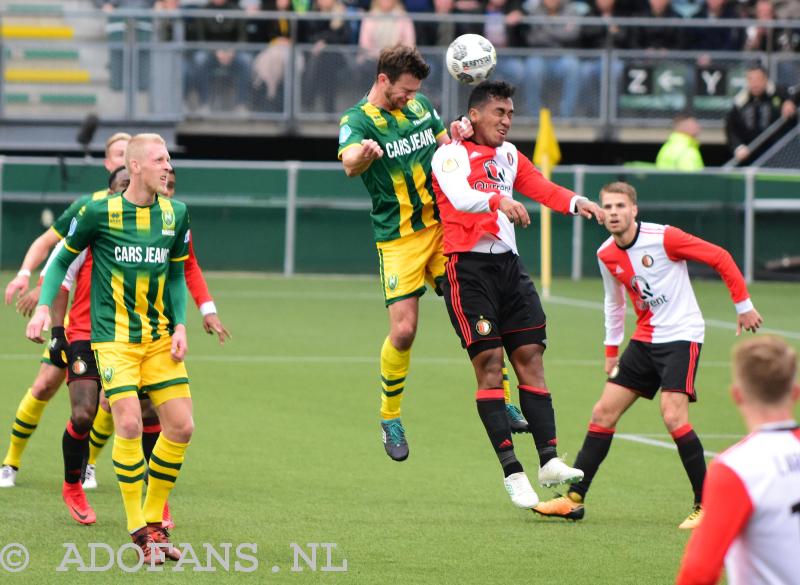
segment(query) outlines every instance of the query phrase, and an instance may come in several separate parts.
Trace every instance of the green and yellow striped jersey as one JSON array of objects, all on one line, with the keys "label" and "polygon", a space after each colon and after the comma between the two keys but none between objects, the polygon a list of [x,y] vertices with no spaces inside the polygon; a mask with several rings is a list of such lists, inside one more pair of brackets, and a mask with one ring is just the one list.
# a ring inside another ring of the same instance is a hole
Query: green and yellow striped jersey
[{"label": "green and yellow striped jersey", "polygon": [[157,196],[153,205],[141,207],[130,202],[119,193],[105,199],[92,201],[85,205],[79,216],[71,222],[65,246],[69,252],[76,253],[90,245],[93,261],[91,293],[92,342],[116,341],[138,343],[151,341],[173,332],[175,323],[165,287],[171,263],[184,261],[188,257],[189,231],[189,217],[184,203]]},{"label": "green and yellow striped jersey", "polygon": [[363,139],[374,139],[384,151],[383,157],[374,161],[361,177],[372,199],[372,217],[375,241],[390,241],[416,232],[438,223],[439,217],[431,182],[431,161],[437,146],[437,139],[446,131],[438,114],[427,98],[419,93],[401,110],[386,111],[368,102],[366,97],[353,107],[346,111],[340,122],[338,158],[348,148],[359,145]]},{"label": "green and yellow striped jersey", "polygon": [[51,228],[57,235],[62,240],[66,235],[73,218],[77,217],[82,208],[89,202],[93,200],[103,199],[108,196],[108,189],[103,189],[97,191],[90,195],[85,195],[78,198],[56,219]]}]

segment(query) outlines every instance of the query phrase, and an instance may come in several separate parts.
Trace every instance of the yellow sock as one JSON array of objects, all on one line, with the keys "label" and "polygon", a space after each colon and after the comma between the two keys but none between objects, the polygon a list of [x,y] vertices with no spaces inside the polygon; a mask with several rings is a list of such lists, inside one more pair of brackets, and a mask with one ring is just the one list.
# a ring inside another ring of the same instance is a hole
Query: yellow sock
[{"label": "yellow sock", "polygon": [[19,469],[22,455],[29,439],[35,430],[41,418],[44,409],[48,402],[36,399],[32,394],[33,389],[29,388],[20,403],[16,412],[15,419],[11,431],[10,442],[7,453],[3,461],[3,465],[9,465]]},{"label": "yellow sock", "polygon": [[156,442],[149,460],[148,485],[144,505],[144,517],[148,523],[161,523],[165,503],[175,483],[184,459],[185,453],[189,443],[178,443],[171,441],[161,434]]},{"label": "yellow sock", "polygon": [[141,437],[128,439],[115,435],[112,451],[112,460],[117,476],[126,514],[128,531],[132,533],[146,525],[142,508],[141,496],[145,467],[145,463],[142,448]]},{"label": "yellow sock", "polygon": [[100,454],[114,430],[113,416],[110,412],[106,412],[102,407],[98,407],[96,416],[91,427],[89,439],[89,451],[88,464],[95,465]]},{"label": "yellow sock", "polygon": [[393,346],[387,336],[381,350],[381,376],[382,380],[381,417],[385,420],[399,417],[405,382],[410,362],[410,350],[400,351]]},{"label": "yellow sock", "polygon": [[506,366],[505,361],[503,361],[502,370],[502,385],[503,387],[505,404],[509,404],[511,401],[510,385],[509,380],[508,370]]}]

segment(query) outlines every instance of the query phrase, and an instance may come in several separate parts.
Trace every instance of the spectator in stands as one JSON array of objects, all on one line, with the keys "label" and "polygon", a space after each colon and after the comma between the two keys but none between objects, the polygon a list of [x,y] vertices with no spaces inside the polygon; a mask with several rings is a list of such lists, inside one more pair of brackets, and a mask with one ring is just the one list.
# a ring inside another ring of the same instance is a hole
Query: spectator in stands
[{"label": "spectator in stands", "polygon": [[[453,13],[454,7],[454,0],[433,0],[433,10],[439,17],[436,22],[419,22],[415,23],[415,31],[417,39],[417,45],[423,47],[434,46],[443,47],[447,47],[457,35],[456,32],[456,23],[452,22],[448,17]],[[434,77],[434,75],[429,75],[429,77]]]},{"label": "spectator in stands", "polygon": [[[656,49],[664,51],[675,50],[682,50],[687,48],[686,29],[662,25],[661,26],[633,27],[631,31],[631,48],[644,49]],[[635,16],[646,18],[657,19],[682,18],[671,6],[671,0],[649,0],[647,8]]]},{"label": "spectator in stands", "polygon": [[520,56],[503,54],[503,49],[525,46],[524,26],[521,21],[524,17],[520,0],[487,0],[486,11],[486,20],[482,33],[494,46],[498,52],[498,61],[495,76],[518,86],[522,83],[525,73],[525,59]]},{"label": "spectator in stands", "polygon": [[[629,45],[629,29],[618,25],[585,25],[581,27],[580,40],[581,48],[594,50],[607,49],[626,49]],[[600,80],[603,62],[600,57],[583,58],[580,63],[580,70],[582,105],[586,115],[591,117],[599,115],[599,106],[601,99],[601,87]],[[624,16],[620,8],[618,0],[595,0],[586,16],[607,19]],[[610,64],[613,82],[617,83],[623,71],[623,63],[616,58]]]},{"label": "spectator in stands", "polygon": [[656,160],[656,168],[665,170],[698,171],[704,169],[704,163],[700,151],[698,139],[701,128],[699,123],[693,115],[688,113],[680,113],[673,120],[673,131],[659,151]]},{"label": "spectator in stands", "polygon": [[[766,51],[773,52],[781,49],[781,29],[764,26],[758,24],[746,28],[746,37],[743,50],[761,52]],[[751,17],[756,19],[760,23],[769,23],[775,20],[774,8],[772,0],[757,0],[754,7]]]},{"label": "spectator in stands", "polygon": [[227,87],[232,87],[234,91],[235,106],[239,110],[243,110],[248,102],[249,97],[252,56],[248,53],[231,47],[237,43],[244,43],[247,39],[245,19],[229,17],[226,12],[239,10],[238,0],[211,0],[205,8],[217,11],[214,17],[198,17],[195,22],[196,41],[203,43],[226,43],[214,48],[204,48],[196,51],[192,56],[192,63],[188,88],[196,90],[201,109],[208,109],[211,105],[211,91],[222,93]]},{"label": "spectator in stands", "polygon": [[407,46],[415,46],[416,42],[415,32],[412,20],[407,14],[400,0],[373,0],[371,8],[367,16],[362,21],[359,40],[359,58],[361,62],[368,61],[374,64],[380,52],[383,48],[401,44]]},{"label": "spectator in stands", "polygon": [[[769,80],[766,70],[758,62],[748,66],[746,74],[746,87],[735,96],[733,105],[726,117],[726,133],[728,145],[738,164],[749,164],[797,122],[797,107],[792,98],[782,89]],[[750,144],[775,122],[782,118],[787,121],[764,144],[753,151]]]},{"label": "spectator in stands", "polygon": [[362,87],[369,85],[370,80],[374,80],[379,52],[384,48],[393,46],[398,44],[412,47],[416,45],[416,36],[413,23],[400,0],[372,0],[372,4],[369,12],[362,21],[359,36],[359,51],[356,61],[358,71],[359,81],[353,86]]},{"label": "spectator in stands", "polygon": [[[739,51],[743,44],[742,28],[730,26],[732,27],[707,27],[691,29],[691,49],[699,51]],[[715,21],[726,19],[734,19],[739,17],[736,9],[729,0],[706,0],[705,4],[700,11],[694,18],[698,20]],[[707,65],[711,60],[707,56],[700,61],[702,65]]]},{"label": "spectator in stands", "polygon": [[[543,104],[551,107],[557,100],[560,105],[556,115],[565,118],[573,117],[580,87],[580,70],[578,58],[559,50],[556,54],[544,56],[535,53],[525,60],[525,76],[522,85],[526,102],[525,112],[532,110],[535,116]],[[554,50],[577,47],[579,43],[580,29],[578,22],[531,24],[527,33],[527,45],[536,49],[547,49]],[[528,15],[541,17],[570,16],[578,16],[578,11],[575,5],[568,0],[527,0],[523,6]],[[560,92],[560,98],[555,98]]]},{"label": "spectator in stands", "polygon": [[[293,21],[281,17],[270,19],[253,19],[248,25],[248,42],[260,44],[265,46],[254,59],[253,66],[254,107],[260,110],[279,111],[284,109],[284,83],[291,54]],[[292,12],[292,0],[261,0],[259,8],[263,11],[272,12]],[[299,4],[301,10],[305,10],[305,0]],[[251,7],[249,11],[256,11]]]},{"label": "spectator in stands", "polygon": [[346,21],[342,18],[346,10],[344,4],[339,0],[315,0],[312,12],[328,15],[329,19],[301,21],[298,38],[299,42],[312,44],[311,50],[306,53],[302,76],[302,88],[301,99],[304,110],[313,110],[318,98],[322,100],[324,111],[328,113],[335,113],[341,111],[336,106],[337,89],[341,88],[341,82],[337,83],[336,79],[346,67],[347,60],[345,55],[329,47],[329,45],[346,45],[349,38],[349,29]]},{"label": "spectator in stands", "polygon": [[[111,16],[118,9],[153,9],[155,0],[95,0],[95,5],[110,15],[106,24],[107,41],[114,43],[123,42],[126,38],[128,24],[123,18]],[[120,48],[112,48],[109,53],[109,60],[110,88],[117,91],[124,89],[124,50]],[[150,51],[145,49],[138,52],[136,79],[137,88],[141,91],[147,90],[149,86],[150,66]],[[144,43],[151,42],[153,33],[153,22],[147,18],[135,18],[133,22],[136,41]]]}]

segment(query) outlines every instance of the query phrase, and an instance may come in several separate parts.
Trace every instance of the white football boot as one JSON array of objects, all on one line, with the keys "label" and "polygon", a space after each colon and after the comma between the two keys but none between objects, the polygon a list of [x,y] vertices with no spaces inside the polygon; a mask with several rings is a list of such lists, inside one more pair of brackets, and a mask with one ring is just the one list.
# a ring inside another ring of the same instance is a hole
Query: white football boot
[{"label": "white football boot", "polygon": [[83,490],[96,489],[98,485],[96,480],[95,465],[87,464],[84,475],[84,479],[82,484]]},{"label": "white football boot", "polygon": [[570,467],[560,458],[556,457],[549,461],[539,469],[538,478],[540,485],[547,487],[567,483],[576,483],[582,480],[584,476],[583,471],[579,469]]},{"label": "white football boot", "polygon": [[510,475],[504,479],[504,483],[506,490],[511,498],[513,504],[519,508],[530,509],[537,505],[540,502],[538,496],[531,485],[527,476],[524,472],[518,472]]},{"label": "white football boot", "polygon": [[12,467],[8,465],[3,465],[0,469],[0,488],[8,488],[15,487],[15,481],[17,470]]}]

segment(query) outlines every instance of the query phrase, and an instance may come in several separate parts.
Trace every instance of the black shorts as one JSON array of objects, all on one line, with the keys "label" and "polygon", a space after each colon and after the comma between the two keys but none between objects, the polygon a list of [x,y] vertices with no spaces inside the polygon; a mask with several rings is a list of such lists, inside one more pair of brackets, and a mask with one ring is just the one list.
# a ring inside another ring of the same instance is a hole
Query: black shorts
[{"label": "black shorts", "polygon": [[691,403],[697,401],[696,390],[694,386],[702,343],[683,341],[661,343],[649,343],[636,340],[631,340],[620,358],[618,367],[609,376],[608,381],[627,388],[648,399],[653,399],[660,387],[665,392],[678,392],[687,394]]},{"label": "black shorts", "polygon": [[67,376],[67,384],[79,380],[94,380],[100,383],[100,378],[94,354],[89,341],[76,341],[69,344]]},{"label": "black shorts", "polygon": [[538,294],[519,257],[511,252],[496,254],[471,252],[450,254],[446,268],[446,277],[442,287],[447,308],[454,328],[471,358],[483,351],[503,346],[508,355],[522,345],[538,344],[546,347],[546,319]]}]

